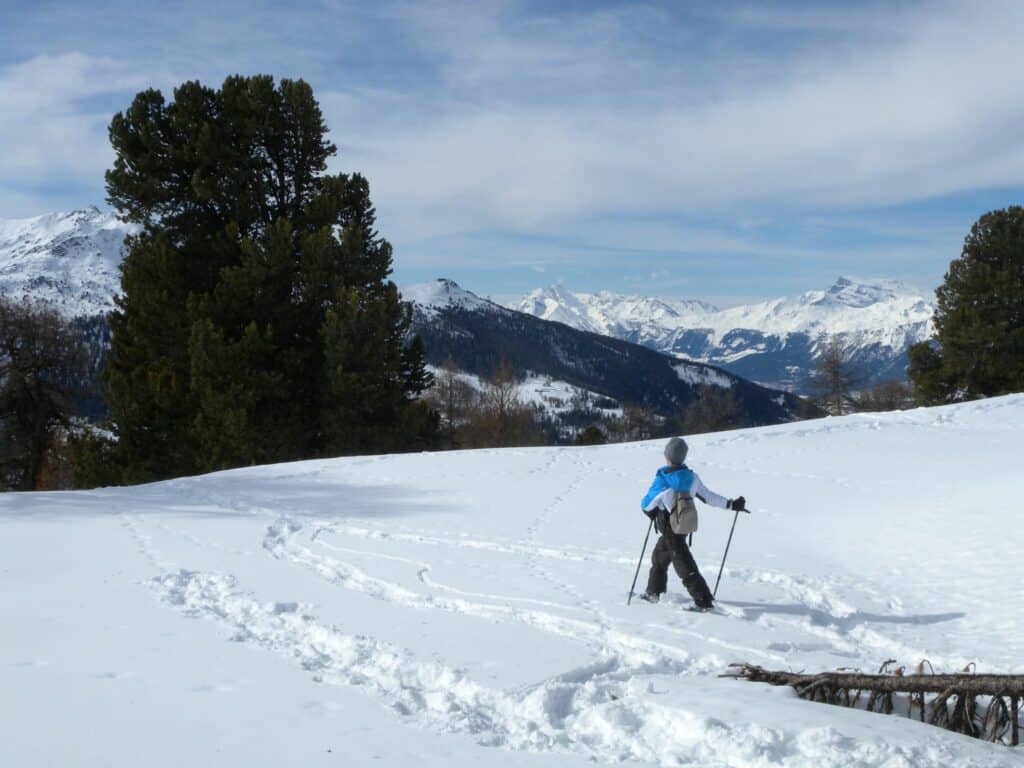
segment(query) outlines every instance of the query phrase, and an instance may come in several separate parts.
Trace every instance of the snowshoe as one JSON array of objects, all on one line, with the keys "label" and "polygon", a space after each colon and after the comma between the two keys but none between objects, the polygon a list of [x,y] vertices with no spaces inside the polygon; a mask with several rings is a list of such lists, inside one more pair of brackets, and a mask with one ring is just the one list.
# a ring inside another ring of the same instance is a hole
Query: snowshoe
[{"label": "snowshoe", "polygon": [[687,606],[685,610],[698,613],[703,613],[716,612],[716,608],[712,605],[706,606],[701,606],[696,604],[692,604],[689,606]]}]

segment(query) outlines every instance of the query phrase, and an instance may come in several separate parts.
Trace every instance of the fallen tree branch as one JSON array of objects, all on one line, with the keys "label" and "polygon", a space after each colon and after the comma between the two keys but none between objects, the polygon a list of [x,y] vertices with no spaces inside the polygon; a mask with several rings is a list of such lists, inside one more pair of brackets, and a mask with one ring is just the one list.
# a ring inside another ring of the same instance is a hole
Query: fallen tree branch
[{"label": "fallen tree branch", "polygon": [[978,674],[967,672],[952,674],[923,674],[925,661],[918,666],[918,674],[905,675],[902,666],[889,674],[883,673],[893,663],[891,659],[881,666],[880,674],[841,671],[809,674],[770,670],[744,663],[730,664],[730,671],[720,676],[793,688],[802,699],[856,708],[863,692],[869,694],[865,707],[867,711],[891,714],[895,711],[894,695],[905,694],[907,698],[906,715],[911,718],[916,706],[921,721],[971,736],[1014,746],[1019,744],[1019,703],[1024,694],[1024,675]]}]

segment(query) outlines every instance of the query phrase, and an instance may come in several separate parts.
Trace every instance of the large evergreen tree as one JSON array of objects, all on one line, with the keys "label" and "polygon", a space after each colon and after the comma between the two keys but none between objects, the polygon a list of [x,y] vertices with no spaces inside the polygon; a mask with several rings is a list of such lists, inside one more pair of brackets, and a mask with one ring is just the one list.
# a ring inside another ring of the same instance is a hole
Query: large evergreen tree
[{"label": "large evergreen tree", "polygon": [[326,174],[327,161],[337,150],[329,141],[319,106],[306,82],[234,75],[217,90],[192,81],[178,87],[169,103],[158,90],[143,91],[109,126],[116,159],[106,176],[108,199],[124,218],[142,225],[140,233],[128,240],[117,307],[111,318],[111,358],[107,376],[108,399],[118,438],[113,454],[126,483],[246,464],[352,452],[429,447],[437,440],[437,418],[417,398],[429,383],[419,343],[406,344],[410,313],[389,277],[392,266],[392,247],[378,234],[366,179],[357,174]]},{"label": "large evergreen tree", "polygon": [[943,284],[936,290],[937,308],[934,322],[937,334],[935,341],[916,345],[910,349],[910,373],[919,402],[934,403],[1024,391],[1024,207],[1015,206],[985,214],[972,227],[965,240],[961,256],[951,263]]}]

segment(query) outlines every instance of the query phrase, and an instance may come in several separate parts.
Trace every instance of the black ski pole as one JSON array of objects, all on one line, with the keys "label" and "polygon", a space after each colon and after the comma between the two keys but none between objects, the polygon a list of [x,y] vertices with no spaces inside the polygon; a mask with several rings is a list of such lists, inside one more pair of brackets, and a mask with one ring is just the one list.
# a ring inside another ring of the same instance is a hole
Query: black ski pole
[{"label": "black ski pole", "polygon": [[627,606],[629,606],[634,592],[635,586],[645,553],[649,538],[650,533],[654,522],[653,516],[650,521],[649,527],[645,537],[641,554],[627,600]]},{"label": "black ski pole", "polygon": [[[713,592],[713,598],[715,598],[717,594],[717,590],[721,579],[733,535],[740,510],[736,510],[733,523],[731,528],[723,558]],[[743,511],[749,514],[749,510],[744,509]]]}]

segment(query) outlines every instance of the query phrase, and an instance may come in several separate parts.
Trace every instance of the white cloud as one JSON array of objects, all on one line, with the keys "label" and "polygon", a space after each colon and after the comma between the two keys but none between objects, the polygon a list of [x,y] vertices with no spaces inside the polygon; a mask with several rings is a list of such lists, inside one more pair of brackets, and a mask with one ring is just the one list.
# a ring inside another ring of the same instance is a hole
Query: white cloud
[{"label": "white cloud", "polygon": [[102,191],[102,173],[111,160],[105,132],[111,110],[90,107],[90,98],[117,92],[127,103],[135,89],[198,77],[214,83],[233,70],[309,76],[342,152],[334,168],[363,171],[371,180],[384,231],[409,253],[426,254],[430,244],[478,233],[557,236],[575,232],[580,249],[543,244],[529,250],[536,265],[620,247],[674,251],[795,253],[776,244],[766,247],[757,227],[672,227],[664,219],[708,216],[738,222],[765,212],[826,210],[848,206],[881,206],[999,185],[1019,185],[1024,177],[1024,104],[1018,97],[1024,87],[1024,3],[1007,0],[982,4],[944,2],[851,10],[829,4],[797,13],[784,6],[712,6],[689,15],[642,5],[529,15],[519,3],[389,3],[374,12],[326,2],[303,12],[262,7],[254,16],[236,6],[206,11],[192,5],[187,24],[160,11],[125,14],[119,30],[132,47],[114,46],[114,33],[87,27],[89,14],[71,17],[84,28],[46,36],[47,40],[79,40],[89,53],[60,52],[1,68],[0,180],[18,206],[33,198],[28,188],[71,181]]},{"label": "white cloud", "polygon": [[[0,199],[6,204],[5,215],[40,213],[41,195],[31,193],[35,188],[87,186],[92,187],[102,184],[102,176],[112,158],[106,132],[111,116],[108,111],[89,106],[90,100],[145,83],[140,74],[133,74],[124,62],[71,52],[54,56],[43,55],[0,68],[0,97],[4,118],[0,123],[0,176],[7,191]],[[82,199],[81,205],[97,201]]]},{"label": "white cloud", "polygon": [[[804,207],[894,204],[989,186],[1019,184],[1024,177],[1024,104],[1017,97],[1024,87],[1024,3],[987,4],[985,14],[972,5],[933,4],[898,16],[901,26],[883,37],[865,33],[840,53],[820,48],[764,62],[768,74],[740,87],[727,54],[719,61],[721,93],[711,83],[695,104],[678,98],[696,87],[691,81],[652,94],[648,83],[662,79],[649,52],[632,63],[640,81],[634,92],[613,92],[600,101],[584,91],[606,77],[601,57],[628,56],[628,42],[603,33],[592,48],[578,28],[560,34],[541,24],[536,38],[472,16],[463,28],[449,16],[450,28],[432,47],[450,81],[439,88],[442,110],[429,95],[385,96],[386,108],[362,107],[385,118],[363,133],[358,121],[330,120],[354,138],[351,155],[373,180],[382,206],[403,219],[403,227],[429,235],[439,230],[489,228],[537,229],[568,219],[607,213],[720,211],[752,204]],[[551,67],[547,91],[534,101],[514,83],[541,80]],[[446,94],[471,88],[474,97],[445,102]],[[560,88],[564,100],[553,104],[548,94]],[[605,27],[592,20],[580,23],[583,30]]]}]

